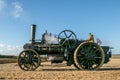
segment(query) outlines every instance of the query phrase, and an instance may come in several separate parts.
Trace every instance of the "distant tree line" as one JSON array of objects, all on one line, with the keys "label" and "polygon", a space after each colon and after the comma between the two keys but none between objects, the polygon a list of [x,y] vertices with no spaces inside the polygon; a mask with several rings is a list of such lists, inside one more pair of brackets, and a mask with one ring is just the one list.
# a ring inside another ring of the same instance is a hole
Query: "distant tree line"
[{"label": "distant tree line", "polygon": [[17,56],[11,55],[1,55],[0,53],[0,58],[15,58],[16,60]]}]

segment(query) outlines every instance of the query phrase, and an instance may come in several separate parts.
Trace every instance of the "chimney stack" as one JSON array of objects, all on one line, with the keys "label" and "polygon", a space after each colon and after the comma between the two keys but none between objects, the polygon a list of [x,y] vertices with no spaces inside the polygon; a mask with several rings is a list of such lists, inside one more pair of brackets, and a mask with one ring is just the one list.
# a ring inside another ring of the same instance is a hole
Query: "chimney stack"
[{"label": "chimney stack", "polygon": [[30,40],[33,45],[35,41],[35,39],[36,27],[35,23],[34,25],[33,23],[31,26],[31,40]]}]

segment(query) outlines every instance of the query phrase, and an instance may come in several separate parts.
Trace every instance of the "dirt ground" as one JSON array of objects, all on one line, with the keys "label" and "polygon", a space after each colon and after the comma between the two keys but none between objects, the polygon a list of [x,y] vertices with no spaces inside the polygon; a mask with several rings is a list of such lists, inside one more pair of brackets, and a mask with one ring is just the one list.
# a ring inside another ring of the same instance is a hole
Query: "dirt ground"
[{"label": "dirt ground", "polygon": [[66,66],[66,64],[65,63],[57,64],[52,64],[52,66],[50,62],[45,62],[41,64],[44,66],[41,66],[34,71],[23,71],[18,67],[17,63],[10,63],[4,64],[0,64],[0,80],[11,80],[9,79],[16,80],[31,80],[29,79],[35,80],[33,79],[38,80],[120,80],[120,59],[111,59],[109,63],[103,65],[99,70],[95,71],[86,71],[78,70],[73,66]]}]

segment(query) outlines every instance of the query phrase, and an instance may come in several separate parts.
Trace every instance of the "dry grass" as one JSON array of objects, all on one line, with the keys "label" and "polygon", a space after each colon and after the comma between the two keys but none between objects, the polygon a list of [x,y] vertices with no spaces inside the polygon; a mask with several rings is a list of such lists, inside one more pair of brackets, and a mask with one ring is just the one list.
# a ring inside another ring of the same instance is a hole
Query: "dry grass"
[{"label": "dry grass", "polygon": [[120,80],[120,58],[112,58],[110,62],[106,64],[105,64],[97,71],[84,71],[78,70],[73,66],[66,66],[66,64],[65,63],[59,64],[52,64],[52,66],[49,62],[45,62],[41,64],[44,66],[40,66],[37,70],[33,71],[23,71],[18,67],[17,63],[1,64],[0,65],[0,80],[2,79],[2,80],[6,79],[4,80],[11,80],[9,79],[18,80],[22,80],[20,79],[25,80],[33,79],[42,80]]},{"label": "dry grass", "polygon": [[112,58],[120,59],[120,54],[115,54],[111,56],[113,57]]},{"label": "dry grass", "polygon": [[16,63],[17,61],[17,59],[11,58],[0,58],[0,64],[11,63]]}]

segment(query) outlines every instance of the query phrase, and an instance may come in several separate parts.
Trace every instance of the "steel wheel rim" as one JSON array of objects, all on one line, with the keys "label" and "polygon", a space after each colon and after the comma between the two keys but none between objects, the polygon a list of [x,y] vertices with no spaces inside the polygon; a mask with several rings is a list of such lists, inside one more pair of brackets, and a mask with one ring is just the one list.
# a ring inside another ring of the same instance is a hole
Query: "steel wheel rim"
[{"label": "steel wheel rim", "polygon": [[87,42],[82,43],[80,46],[79,45],[75,52],[74,59],[75,57],[75,62],[78,67],[83,70],[96,70],[101,67],[104,62],[104,53],[101,47],[95,43]]}]

